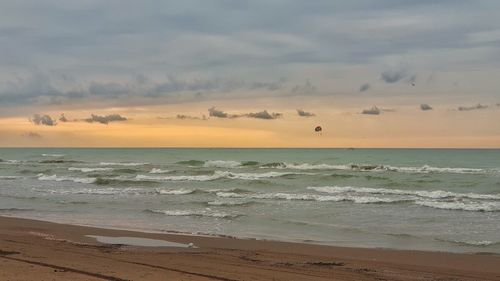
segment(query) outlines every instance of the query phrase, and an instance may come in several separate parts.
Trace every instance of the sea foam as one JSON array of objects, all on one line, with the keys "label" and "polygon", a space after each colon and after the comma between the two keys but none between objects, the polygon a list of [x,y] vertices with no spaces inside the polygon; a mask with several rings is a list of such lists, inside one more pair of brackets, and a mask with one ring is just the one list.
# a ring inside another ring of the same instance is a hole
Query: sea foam
[{"label": "sea foam", "polygon": [[166,210],[148,209],[147,212],[161,214],[169,216],[184,216],[203,217],[224,218],[228,219],[235,218],[241,216],[241,214],[233,214],[222,212],[217,212],[209,210]]},{"label": "sea foam", "polygon": [[64,181],[71,181],[77,183],[84,183],[88,184],[93,183],[98,179],[96,178],[80,178],[74,177],[62,176],[58,177],[57,175],[50,175],[40,174],[37,176],[38,180],[45,181],[55,181],[59,182]]},{"label": "sea foam", "polygon": [[100,168],[82,167],[83,168],[77,167],[71,167],[67,169],[70,171],[79,171],[85,173],[93,172],[104,171],[112,171],[115,169],[111,168]]}]

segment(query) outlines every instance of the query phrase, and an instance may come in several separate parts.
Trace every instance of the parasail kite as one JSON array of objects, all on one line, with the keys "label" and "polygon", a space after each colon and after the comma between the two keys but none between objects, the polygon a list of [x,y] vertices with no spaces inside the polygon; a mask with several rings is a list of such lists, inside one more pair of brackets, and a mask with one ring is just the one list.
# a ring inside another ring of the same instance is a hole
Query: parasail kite
[{"label": "parasail kite", "polygon": [[322,131],[322,127],[320,126],[316,126],[314,130],[316,131],[314,132],[321,133]]}]

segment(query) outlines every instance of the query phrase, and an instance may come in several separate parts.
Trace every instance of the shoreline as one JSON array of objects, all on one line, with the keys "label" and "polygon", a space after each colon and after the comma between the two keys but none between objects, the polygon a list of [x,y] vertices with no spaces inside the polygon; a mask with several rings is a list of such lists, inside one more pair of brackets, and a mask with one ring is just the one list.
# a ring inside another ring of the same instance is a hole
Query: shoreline
[{"label": "shoreline", "polygon": [[[500,280],[500,255],[487,253],[459,253],[344,247],[215,236],[209,236],[179,233],[154,233],[93,227],[0,216],[0,279],[5,280],[204,280],[388,280],[427,280],[431,279],[488,280]],[[144,247],[100,243],[86,235],[113,237],[129,237],[153,239],[185,244],[193,243],[197,248]]]},{"label": "shoreline", "polygon": [[[0,217],[19,219],[50,223],[62,225],[67,225],[91,228],[138,233],[146,235],[150,234],[155,235],[177,235],[189,237],[225,238],[246,241],[246,240],[285,243],[310,245],[319,246],[343,248],[350,248],[372,250],[406,251],[442,253],[459,254],[492,255],[500,256],[498,252],[481,251],[437,250],[433,250],[414,248],[381,247],[375,247],[363,245],[356,246],[346,245],[341,245],[314,240],[302,239],[295,240],[283,238],[279,240],[271,238],[244,236],[239,236],[227,234],[211,233],[198,231],[198,232],[181,231],[170,229],[151,229],[131,228],[116,226],[107,226],[95,224],[82,224],[75,222],[61,221],[19,216],[7,214],[1,214]],[[469,247],[474,245],[467,245],[465,247]],[[442,241],[451,243],[450,241]]]}]

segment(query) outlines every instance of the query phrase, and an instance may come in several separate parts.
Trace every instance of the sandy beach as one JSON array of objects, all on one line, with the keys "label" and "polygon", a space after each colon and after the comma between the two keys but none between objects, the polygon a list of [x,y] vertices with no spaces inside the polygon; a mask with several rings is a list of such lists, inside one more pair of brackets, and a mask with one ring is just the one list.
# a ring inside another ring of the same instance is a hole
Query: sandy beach
[{"label": "sandy beach", "polygon": [[[0,216],[0,280],[500,280],[500,256],[486,253],[455,254],[439,252],[405,251],[337,247],[283,242],[250,240],[225,237],[211,237],[174,234],[157,234],[69,225]],[[196,248],[160,247],[149,247],[107,244],[100,243],[85,235],[93,235],[111,237],[132,237],[154,239],[187,244],[192,242]]]}]

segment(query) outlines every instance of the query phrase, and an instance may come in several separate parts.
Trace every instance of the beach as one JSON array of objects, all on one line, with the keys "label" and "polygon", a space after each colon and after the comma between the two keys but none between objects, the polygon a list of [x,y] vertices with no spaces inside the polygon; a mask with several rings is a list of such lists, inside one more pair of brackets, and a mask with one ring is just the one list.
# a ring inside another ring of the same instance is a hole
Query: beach
[{"label": "beach", "polygon": [[[340,247],[225,237],[197,236],[193,235],[148,233],[79,226],[7,217],[0,217],[0,280],[500,280],[500,255],[484,253],[455,253]],[[133,246],[100,243],[86,235],[95,235],[109,237],[138,237],[186,244],[193,243],[193,247],[155,247]]]}]

